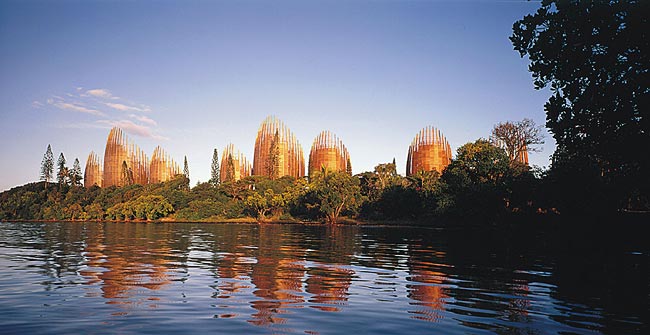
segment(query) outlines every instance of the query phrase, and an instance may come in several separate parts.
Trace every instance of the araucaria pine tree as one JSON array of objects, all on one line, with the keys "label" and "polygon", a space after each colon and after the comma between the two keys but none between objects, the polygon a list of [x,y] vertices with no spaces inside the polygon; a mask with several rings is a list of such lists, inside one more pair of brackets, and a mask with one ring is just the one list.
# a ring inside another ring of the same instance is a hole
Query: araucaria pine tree
[{"label": "araucaria pine tree", "polygon": [[126,161],[123,161],[122,164],[121,168],[121,172],[122,186],[125,186],[134,184],[134,179],[132,169],[127,165]]},{"label": "araucaria pine tree", "polygon": [[226,167],[226,176],[225,181],[230,182],[234,182],[235,180],[235,169],[234,162],[232,156],[232,154],[229,154],[227,160]]},{"label": "araucaria pine tree", "polygon": [[352,170],[350,158],[348,156],[346,163],[346,170],[347,174],[351,176],[352,174]]},{"label": "araucaria pine tree", "polygon": [[82,184],[81,182],[83,178],[78,158],[75,158],[75,161],[74,161],[72,170],[69,177],[70,179],[70,183],[74,186],[81,186]]},{"label": "araucaria pine tree", "polygon": [[187,158],[188,157],[184,156],[184,173],[185,177],[189,179],[190,178],[189,175],[189,169],[188,165]]},{"label": "araucaria pine tree", "polygon": [[212,162],[211,167],[211,178],[209,182],[213,185],[215,186],[219,184],[220,180],[220,167],[218,157],[218,152],[216,148],[215,148],[213,152]]},{"label": "araucaria pine tree", "polygon": [[266,162],[266,172],[268,177],[273,180],[279,178],[279,167],[280,143],[280,139],[279,132],[276,130],[272,141],[269,150],[269,154],[268,158]]},{"label": "araucaria pine tree", "polygon": [[47,184],[52,180],[53,176],[53,167],[54,169],[53,155],[50,144],[48,144],[46,152],[44,155],[41,165],[41,171],[40,180],[45,181],[45,188],[47,188]]},{"label": "araucaria pine tree", "polygon": [[57,180],[60,187],[67,185],[67,181],[69,172],[66,166],[66,160],[63,153],[60,153],[60,155],[57,162],[58,169],[57,174]]}]

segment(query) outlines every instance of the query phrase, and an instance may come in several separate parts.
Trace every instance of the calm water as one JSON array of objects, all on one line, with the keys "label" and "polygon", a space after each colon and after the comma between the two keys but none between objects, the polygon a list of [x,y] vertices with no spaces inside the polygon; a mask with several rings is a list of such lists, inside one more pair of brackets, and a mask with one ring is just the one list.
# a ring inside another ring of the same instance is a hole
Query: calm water
[{"label": "calm water", "polygon": [[464,233],[426,228],[290,225],[62,223],[5,223],[0,223],[0,333],[32,334],[45,333],[192,333],[331,334],[370,333],[521,334],[648,334],[650,299],[650,244],[645,236],[562,237],[549,244],[542,241],[556,232]]}]

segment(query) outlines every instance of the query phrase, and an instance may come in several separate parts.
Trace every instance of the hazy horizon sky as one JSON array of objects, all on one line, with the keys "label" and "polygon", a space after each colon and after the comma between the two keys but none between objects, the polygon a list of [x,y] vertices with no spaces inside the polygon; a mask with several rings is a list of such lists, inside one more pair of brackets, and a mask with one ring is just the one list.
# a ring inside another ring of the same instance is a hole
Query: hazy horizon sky
[{"label": "hazy horizon sky", "polygon": [[[521,59],[508,40],[513,23],[540,6],[536,1],[466,1],[87,1],[0,1],[0,130],[3,142],[0,151],[0,191],[38,180],[41,160],[49,143],[56,157],[63,151],[70,167],[77,157],[83,169],[90,150],[102,156],[110,127],[119,125],[135,143],[150,156],[158,144],[181,164],[187,155],[192,185],[209,179],[213,148],[220,152],[231,142],[252,162],[256,131],[266,115],[277,115],[294,133],[304,148],[306,165],[312,141],[323,129],[335,133],[349,149],[354,174],[372,170],[375,165],[396,159],[399,174],[404,174],[408,146],[420,129],[430,125],[440,129],[455,150],[462,145],[482,137],[486,139],[497,122],[530,118],[540,125],[546,123],[543,106],[550,92],[534,90],[527,59]],[[548,133],[541,151],[529,155],[531,165],[547,166],[555,145]]]}]

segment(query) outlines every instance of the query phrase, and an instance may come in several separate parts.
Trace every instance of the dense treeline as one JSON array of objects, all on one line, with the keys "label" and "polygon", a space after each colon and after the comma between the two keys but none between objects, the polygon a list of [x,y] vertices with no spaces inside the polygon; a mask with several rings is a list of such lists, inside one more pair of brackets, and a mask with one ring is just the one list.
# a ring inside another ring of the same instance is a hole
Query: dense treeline
[{"label": "dense treeline", "polygon": [[272,180],[261,176],[251,176],[238,181],[219,183],[200,183],[190,189],[186,175],[179,175],[170,181],[157,184],[102,188],[96,187],[87,188],[67,183],[33,183],[4,192],[0,196],[0,219],[9,220],[23,219],[60,220],[154,220],[164,218],[193,221],[215,221],[252,218],[258,221],[321,221],[335,224],[343,216],[356,219],[414,221],[447,216],[472,216],[491,217],[514,212],[534,212],[538,210],[538,200],[533,198],[533,189],[539,180],[527,166],[511,161],[505,151],[485,140],[467,144],[458,149],[457,157],[440,175],[437,171],[419,173],[406,177],[397,174],[395,163],[378,164],[372,172],[366,172],[352,176],[347,172],[321,171],[308,178],[284,177]]},{"label": "dense treeline", "polygon": [[[519,163],[517,158],[543,143],[540,131],[531,120],[501,123],[493,128],[491,142],[483,139],[459,147],[455,160],[441,172],[422,172],[406,177],[397,175],[395,163],[378,164],[373,171],[351,176],[349,172],[322,171],[308,179],[250,177],[235,182],[217,183],[220,167],[214,150],[211,181],[189,188],[188,180],[183,174],[169,182],[153,185],[83,189],[80,185],[80,169],[77,159],[72,170],[66,168],[63,154],[59,155],[57,176],[58,186],[49,182],[54,179],[54,157],[49,146],[42,164],[41,183],[25,185],[0,194],[0,219],[99,219],[122,220],[167,218],[181,220],[219,220],[251,217],[257,220],[320,220],[333,223],[341,216],[377,220],[427,220],[431,218],[460,217],[489,218],[540,213],[565,213],[573,215],[599,215],[622,212],[650,212],[650,156],[645,152],[650,145],[648,58],[650,47],[648,11],[650,7],[649,1],[562,1],[544,0],[538,11],[514,23],[511,41],[516,51],[529,59],[536,89],[549,88],[552,94],[545,106],[547,127],[557,143],[549,171],[540,171]],[[185,175],[190,174],[185,163]]]}]

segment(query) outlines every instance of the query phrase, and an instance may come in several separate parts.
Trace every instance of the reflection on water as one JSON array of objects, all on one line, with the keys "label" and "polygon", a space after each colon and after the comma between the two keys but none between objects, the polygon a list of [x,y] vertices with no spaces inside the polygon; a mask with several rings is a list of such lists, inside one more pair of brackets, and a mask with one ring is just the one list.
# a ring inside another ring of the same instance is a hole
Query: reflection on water
[{"label": "reflection on water", "polygon": [[[86,285],[98,284],[101,289],[101,296],[106,299],[108,304],[141,304],[142,300],[155,301],[160,299],[147,293],[153,290],[157,290],[170,283],[168,260],[164,257],[170,255],[171,249],[167,244],[168,239],[164,232],[151,232],[151,226],[143,225],[90,225],[86,227],[88,233],[85,239],[85,250],[83,254],[86,260],[86,267],[77,273],[87,280]],[[148,305],[155,308],[155,302]]]},{"label": "reflection on water", "polygon": [[558,333],[647,333],[650,307],[649,245],[642,239],[606,238],[606,248],[597,237],[589,242],[567,238],[551,244],[532,233],[505,236],[487,232],[471,234],[425,228],[334,226],[190,224],[55,223],[0,223],[0,312],[3,316],[0,326],[11,333],[102,333],[181,332],[302,333],[396,333],[417,332],[527,334]]}]

